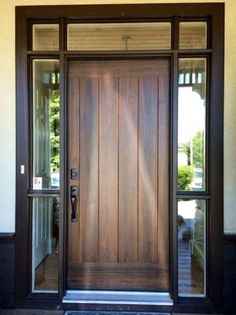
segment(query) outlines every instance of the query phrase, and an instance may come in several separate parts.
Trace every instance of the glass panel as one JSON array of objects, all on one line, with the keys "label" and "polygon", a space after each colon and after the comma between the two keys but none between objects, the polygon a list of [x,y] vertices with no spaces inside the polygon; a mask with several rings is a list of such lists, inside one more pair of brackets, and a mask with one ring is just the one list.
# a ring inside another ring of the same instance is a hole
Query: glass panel
[{"label": "glass panel", "polygon": [[38,51],[55,51],[59,50],[59,25],[57,24],[35,24],[34,26],[33,24],[32,34],[33,38],[32,39],[33,46],[33,50]]},{"label": "glass panel", "polygon": [[186,191],[188,190],[201,191],[205,189],[205,150],[206,118],[206,58],[196,58],[194,59],[179,59],[179,66],[178,111],[178,190]]},{"label": "glass panel", "polygon": [[146,50],[169,49],[171,48],[171,23],[167,22],[163,23],[124,23],[102,24],[68,24],[68,50],[119,50],[123,51],[128,50]]},{"label": "glass panel", "polygon": [[59,92],[59,60],[34,60],[33,63],[33,172],[32,187],[37,190],[42,189],[59,189],[59,165],[60,159],[59,152],[60,148],[59,127],[60,123],[59,108],[60,103]]},{"label": "glass panel", "polygon": [[206,238],[205,231],[206,221],[205,200],[179,200],[178,203],[178,287],[179,295],[205,295],[205,277],[206,245]]},{"label": "glass panel", "polygon": [[182,49],[206,49],[207,47],[207,23],[205,22],[180,22],[179,27],[179,48]]},{"label": "glass panel", "polygon": [[58,291],[58,262],[59,228],[59,198],[52,197],[46,198],[38,197],[33,199],[32,232],[32,291]]}]

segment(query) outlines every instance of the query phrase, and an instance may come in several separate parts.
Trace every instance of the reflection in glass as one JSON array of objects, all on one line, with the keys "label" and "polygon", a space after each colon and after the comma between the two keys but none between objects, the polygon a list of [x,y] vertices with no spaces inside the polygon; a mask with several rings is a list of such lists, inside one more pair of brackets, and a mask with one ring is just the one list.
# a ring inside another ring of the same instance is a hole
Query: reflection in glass
[{"label": "reflection in glass", "polygon": [[34,60],[33,63],[33,179],[32,188],[37,190],[42,189],[59,189],[59,152],[60,148],[59,129],[60,122],[59,111],[60,100],[59,97],[59,64],[58,60]]},{"label": "reflection in glass", "polygon": [[178,203],[178,287],[179,295],[205,295],[205,271],[206,251],[205,218],[206,218],[205,211],[205,200],[179,200]]},{"label": "reflection in glass", "polygon": [[207,23],[205,22],[180,22],[179,27],[179,48],[182,49],[206,49],[207,47]]},{"label": "reflection in glass", "polygon": [[59,198],[54,197],[44,198],[33,198],[32,233],[32,291],[58,291],[58,251],[59,229]]},{"label": "reflection in glass", "polygon": [[59,25],[57,24],[34,24],[32,30],[32,34],[33,38],[32,39],[33,47],[32,47],[34,51],[55,51],[59,50]]},{"label": "reflection in glass", "polygon": [[104,23],[94,24],[68,24],[68,50],[119,50],[123,51],[132,50],[144,50],[171,49],[171,22],[162,22],[160,23],[110,23],[102,24]]},{"label": "reflection in glass", "polygon": [[179,77],[178,100],[178,190],[182,191],[186,191],[190,190],[199,191],[205,190],[205,153],[206,117],[206,58],[199,58],[191,59],[187,58],[179,60]]}]

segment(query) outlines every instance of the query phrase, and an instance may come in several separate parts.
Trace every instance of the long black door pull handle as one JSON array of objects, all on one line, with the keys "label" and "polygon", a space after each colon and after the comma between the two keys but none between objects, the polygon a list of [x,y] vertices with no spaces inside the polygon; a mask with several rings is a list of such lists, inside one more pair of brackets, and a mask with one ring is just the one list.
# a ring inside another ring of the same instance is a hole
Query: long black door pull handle
[{"label": "long black door pull handle", "polygon": [[70,192],[71,202],[71,210],[72,208],[71,217],[71,222],[77,222],[78,220],[77,206],[79,191],[79,186],[77,185],[73,185],[75,186],[71,186]]}]

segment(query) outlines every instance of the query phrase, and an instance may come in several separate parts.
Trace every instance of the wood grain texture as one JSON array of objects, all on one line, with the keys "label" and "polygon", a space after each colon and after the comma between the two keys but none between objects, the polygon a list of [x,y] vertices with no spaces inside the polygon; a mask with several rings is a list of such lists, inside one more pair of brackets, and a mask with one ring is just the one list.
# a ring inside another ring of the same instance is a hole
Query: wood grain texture
[{"label": "wood grain texture", "polygon": [[80,200],[80,213],[79,218],[81,231],[80,235],[81,253],[81,259],[83,262],[98,261],[98,228],[99,230],[98,205],[99,200],[98,191],[98,102],[99,104],[98,95],[98,79],[92,78],[81,78],[80,81]]},{"label": "wood grain texture", "polygon": [[137,142],[138,136],[137,130],[138,124],[138,78],[120,78],[119,83],[119,262],[137,262],[137,205],[137,167],[138,163],[137,156]]},{"label": "wood grain texture", "polygon": [[77,289],[101,289],[101,288],[109,290],[113,289],[120,290],[130,288],[134,288],[137,290],[145,290],[168,291],[168,270],[165,265],[150,264],[110,263],[103,263],[105,264],[97,263],[96,264],[90,263],[84,264],[74,264],[69,266],[69,282],[68,284],[70,288]]},{"label": "wood grain texture", "polygon": [[168,160],[169,152],[169,129],[168,125],[169,115],[169,111],[168,106],[165,105],[169,103],[169,91],[168,76],[160,76],[158,84],[159,96],[159,113],[158,122],[159,126],[158,143],[158,191],[159,189],[158,198],[158,216],[157,220],[158,242],[158,263],[168,265],[169,261],[169,254],[167,250],[166,250],[169,246],[169,182],[169,158]]},{"label": "wood grain texture", "polygon": [[[168,202],[169,134],[169,89],[168,62],[163,60],[127,61],[89,61],[71,62],[69,74],[71,89],[69,100],[69,137],[74,138],[69,140],[69,168],[80,166],[80,178],[78,182],[80,186],[79,223],[70,224],[68,266],[68,286],[72,288],[106,288],[156,290],[168,290],[169,248],[169,206]],[[70,180],[71,185],[77,182]]]},{"label": "wood grain texture", "polygon": [[118,82],[117,78],[106,77],[100,79],[99,93],[100,97],[99,102],[99,262],[116,262],[118,253],[118,185],[117,186],[118,178]]},{"label": "wood grain texture", "polygon": [[139,260],[142,262],[153,263],[157,262],[157,248],[158,250],[157,229],[158,199],[158,189],[157,182],[158,170],[157,166],[158,160],[158,145],[157,141],[158,131],[158,126],[157,122],[158,116],[158,101],[157,88],[158,80],[156,76],[148,77],[144,76],[140,78],[139,89],[139,190],[138,194],[139,198]]},{"label": "wood grain texture", "polygon": [[[68,171],[69,176],[68,180],[69,186],[74,185],[79,185],[79,179],[75,180],[70,180],[70,169],[72,168],[80,168],[79,136],[80,108],[79,104],[80,94],[80,82],[79,78],[74,78],[70,80],[69,90],[68,113],[68,122],[70,127],[68,130],[68,144],[70,149],[70,153],[68,156],[68,161],[70,168]],[[69,257],[68,257],[70,261],[80,261],[79,239],[79,235],[80,229],[79,221],[72,224],[71,221],[71,211],[68,211],[68,224],[69,222],[68,231],[68,246],[69,248],[68,253]],[[68,194],[68,203],[70,206],[70,197]],[[79,214],[79,205],[77,210]],[[77,104],[77,106],[74,105]]]},{"label": "wood grain texture", "polygon": [[69,78],[80,78],[84,77],[88,78],[94,78],[109,77],[107,78],[116,77],[126,77],[131,78],[129,77],[149,76],[166,76],[169,70],[169,66],[167,61],[158,60],[152,61],[154,60],[127,60],[119,61],[71,61],[70,64]]}]

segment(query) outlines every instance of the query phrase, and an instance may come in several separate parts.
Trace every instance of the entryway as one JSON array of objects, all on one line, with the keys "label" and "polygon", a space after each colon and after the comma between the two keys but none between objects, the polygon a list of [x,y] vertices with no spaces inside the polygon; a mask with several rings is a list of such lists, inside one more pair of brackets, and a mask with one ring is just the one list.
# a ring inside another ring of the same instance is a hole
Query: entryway
[{"label": "entryway", "polygon": [[222,188],[223,54],[223,13],[221,4],[129,5],[27,7],[17,8],[17,189],[16,248],[17,266],[16,270],[17,296],[19,303],[43,303],[45,298],[62,307],[72,309],[73,303],[76,309],[91,310],[92,303],[99,304],[99,311],[120,310],[121,302],[125,311],[162,311],[171,312],[174,308],[182,311],[205,310],[217,304],[222,294],[222,279],[215,275],[222,275]]}]

